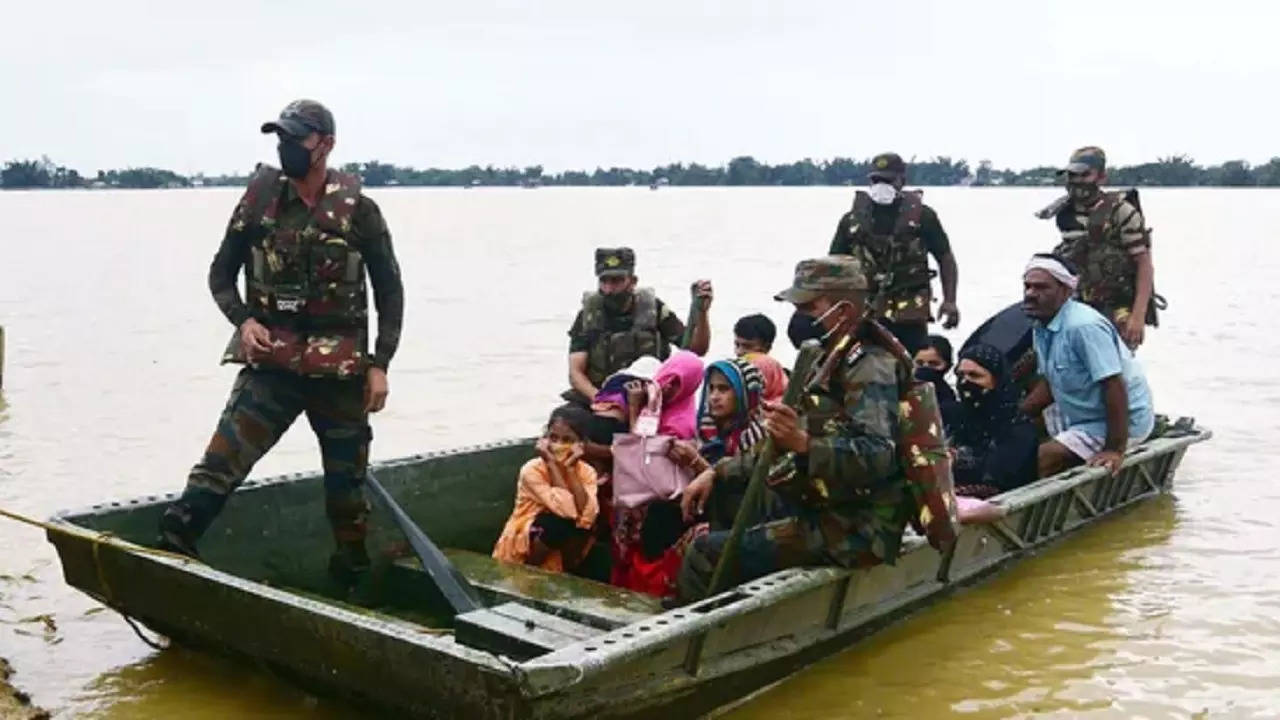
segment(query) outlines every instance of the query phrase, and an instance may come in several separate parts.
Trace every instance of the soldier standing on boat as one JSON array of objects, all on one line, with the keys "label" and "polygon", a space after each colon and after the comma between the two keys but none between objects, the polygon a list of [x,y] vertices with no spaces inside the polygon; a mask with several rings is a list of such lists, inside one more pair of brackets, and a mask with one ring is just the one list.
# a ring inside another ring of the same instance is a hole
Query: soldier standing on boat
[{"label": "soldier standing on boat", "polygon": [[[765,428],[780,454],[766,482],[796,509],[795,515],[748,528],[742,537],[735,576],[743,582],[787,567],[832,564],[855,568],[893,562],[899,553],[902,534],[915,506],[898,459],[899,403],[911,381],[911,368],[869,337],[866,321],[869,283],[857,258],[833,256],[802,261],[797,265],[792,286],[775,297],[794,304],[798,315],[815,327],[814,335],[825,336],[824,373],[804,396],[800,412],[779,402],[765,403]],[[688,520],[700,514],[712,492],[742,493],[754,470],[757,455],[749,451],[724,459],[697,477],[684,491],[681,504]],[[712,531],[695,539],[685,554],[678,581],[679,597],[686,601],[703,598],[730,531]]]},{"label": "soldier standing on boat", "polygon": [[[243,364],[204,455],[192,469],[182,496],[166,509],[160,521],[161,547],[195,556],[197,542],[256,463],[274,445],[301,413],[305,413],[320,445],[324,471],[325,505],[337,548],[330,561],[330,573],[349,584],[369,565],[365,542],[368,508],[363,492],[371,433],[367,414],[383,409],[388,395],[387,367],[399,344],[403,311],[403,288],[391,238],[378,206],[361,193],[360,178],[326,168],[335,140],[334,116],[317,101],[299,100],[288,105],[276,120],[262,125],[261,132],[277,134],[281,169],[259,164],[233,214],[209,272],[209,286],[217,306],[236,328],[222,361]],[[366,273],[372,282],[379,332],[373,354],[369,354]],[[236,283],[242,267],[246,276],[247,304]]]},{"label": "soldier standing on boat", "polygon": [[1058,172],[1066,178],[1067,195],[1037,213],[1041,219],[1055,218],[1062,240],[1053,253],[1073,263],[1080,271],[1078,298],[1112,321],[1129,349],[1135,349],[1144,341],[1145,325],[1158,325],[1157,308],[1164,300],[1154,293],[1154,272],[1151,251],[1151,234],[1140,208],[1137,190],[1103,192],[1100,186],[1107,181],[1105,152],[1097,146],[1085,146],[1073,152],[1066,167]]},{"label": "soldier standing on boat", "polygon": [[600,248],[595,251],[595,271],[598,282],[597,290],[584,293],[582,305],[569,332],[570,342],[568,361],[571,389],[562,395],[566,400],[588,406],[606,378],[643,356],[668,357],[672,346],[689,350],[700,356],[705,355],[710,343],[708,312],[713,296],[710,280],[695,281],[692,290],[694,307],[689,329],[650,288],[637,288],[634,251],[627,247],[615,248]]},{"label": "soldier standing on boat", "polygon": [[841,217],[829,250],[830,254],[857,255],[868,272],[873,289],[877,292],[876,308],[886,328],[896,336],[913,356],[926,343],[931,315],[931,272],[928,265],[928,255],[932,255],[938,265],[944,297],[938,311],[944,328],[955,328],[961,319],[956,300],[958,267],[947,236],[934,209],[923,203],[920,191],[903,191],[908,167],[897,153],[886,153],[873,157],[869,189],[856,191],[852,209]]}]

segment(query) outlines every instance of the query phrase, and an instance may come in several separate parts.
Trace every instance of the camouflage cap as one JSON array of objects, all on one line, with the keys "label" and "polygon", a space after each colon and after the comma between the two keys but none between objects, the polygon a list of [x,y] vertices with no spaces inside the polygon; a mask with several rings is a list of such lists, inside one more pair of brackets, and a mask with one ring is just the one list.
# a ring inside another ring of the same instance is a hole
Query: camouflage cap
[{"label": "camouflage cap", "polygon": [[314,132],[324,135],[335,135],[335,125],[332,113],[319,102],[307,99],[298,99],[289,104],[281,111],[277,120],[264,123],[261,127],[262,134],[279,132],[299,138],[305,137]]},{"label": "camouflage cap", "polygon": [[873,179],[882,177],[892,180],[906,177],[907,167],[901,156],[896,153],[889,152],[880,154],[872,159],[869,177]]},{"label": "camouflage cap", "polygon": [[775,295],[775,300],[800,304],[810,302],[823,295],[830,292],[867,291],[869,286],[860,261],[852,256],[838,255],[831,255],[824,257],[805,260],[798,263],[796,267],[792,286]]},{"label": "camouflage cap", "polygon": [[1102,172],[1105,170],[1106,160],[1105,152],[1098,146],[1087,146],[1078,149],[1071,154],[1068,165],[1064,168],[1059,170],[1057,174],[1072,173],[1082,173],[1090,171]]},{"label": "camouflage cap", "polygon": [[624,276],[633,274],[635,266],[635,255],[633,250],[627,246],[618,248],[598,248],[595,252],[595,272],[597,277],[614,276]]}]

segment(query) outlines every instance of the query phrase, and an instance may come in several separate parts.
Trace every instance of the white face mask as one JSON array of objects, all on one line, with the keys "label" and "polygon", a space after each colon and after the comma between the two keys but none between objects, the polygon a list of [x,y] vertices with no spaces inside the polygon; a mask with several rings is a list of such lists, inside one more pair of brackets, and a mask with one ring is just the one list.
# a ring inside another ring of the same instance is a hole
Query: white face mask
[{"label": "white face mask", "polygon": [[870,185],[868,193],[873,202],[882,205],[887,205],[892,203],[897,197],[897,189],[891,184],[883,182],[877,182]]}]

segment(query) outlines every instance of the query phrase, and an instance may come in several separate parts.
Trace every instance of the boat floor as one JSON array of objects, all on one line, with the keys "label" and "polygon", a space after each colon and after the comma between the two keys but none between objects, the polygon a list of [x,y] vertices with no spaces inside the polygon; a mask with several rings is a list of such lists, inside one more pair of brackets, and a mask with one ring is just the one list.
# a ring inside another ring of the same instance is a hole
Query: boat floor
[{"label": "boat floor", "polygon": [[[476,586],[490,606],[512,601],[517,601],[539,610],[604,630],[609,630],[636,622],[662,612],[659,598],[564,573],[549,572],[535,567],[502,562],[483,554],[464,550],[446,549],[445,553],[462,574]],[[396,597],[394,615],[407,601],[418,606],[430,605],[435,599],[428,577],[416,558],[396,559],[385,576],[384,597]]]}]

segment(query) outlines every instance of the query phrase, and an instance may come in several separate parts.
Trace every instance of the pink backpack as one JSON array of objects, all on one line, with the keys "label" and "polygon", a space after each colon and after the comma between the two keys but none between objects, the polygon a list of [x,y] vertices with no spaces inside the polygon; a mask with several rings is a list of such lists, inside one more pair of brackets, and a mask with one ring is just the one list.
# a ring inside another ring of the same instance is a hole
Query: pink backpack
[{"label": "pink backpack", "polygon": [[668,500],[678,497],[691,480],[688,471],[671,460],[667,455],[674,441],[673,436],[657,434],[661,409],[661,394],[652,383],[647,383],[648,405],[640,411],[632,432],[615,434],[612,445],[613,465],[612,477],[614,504],[623,508],[636,508],[655,500]]}]

